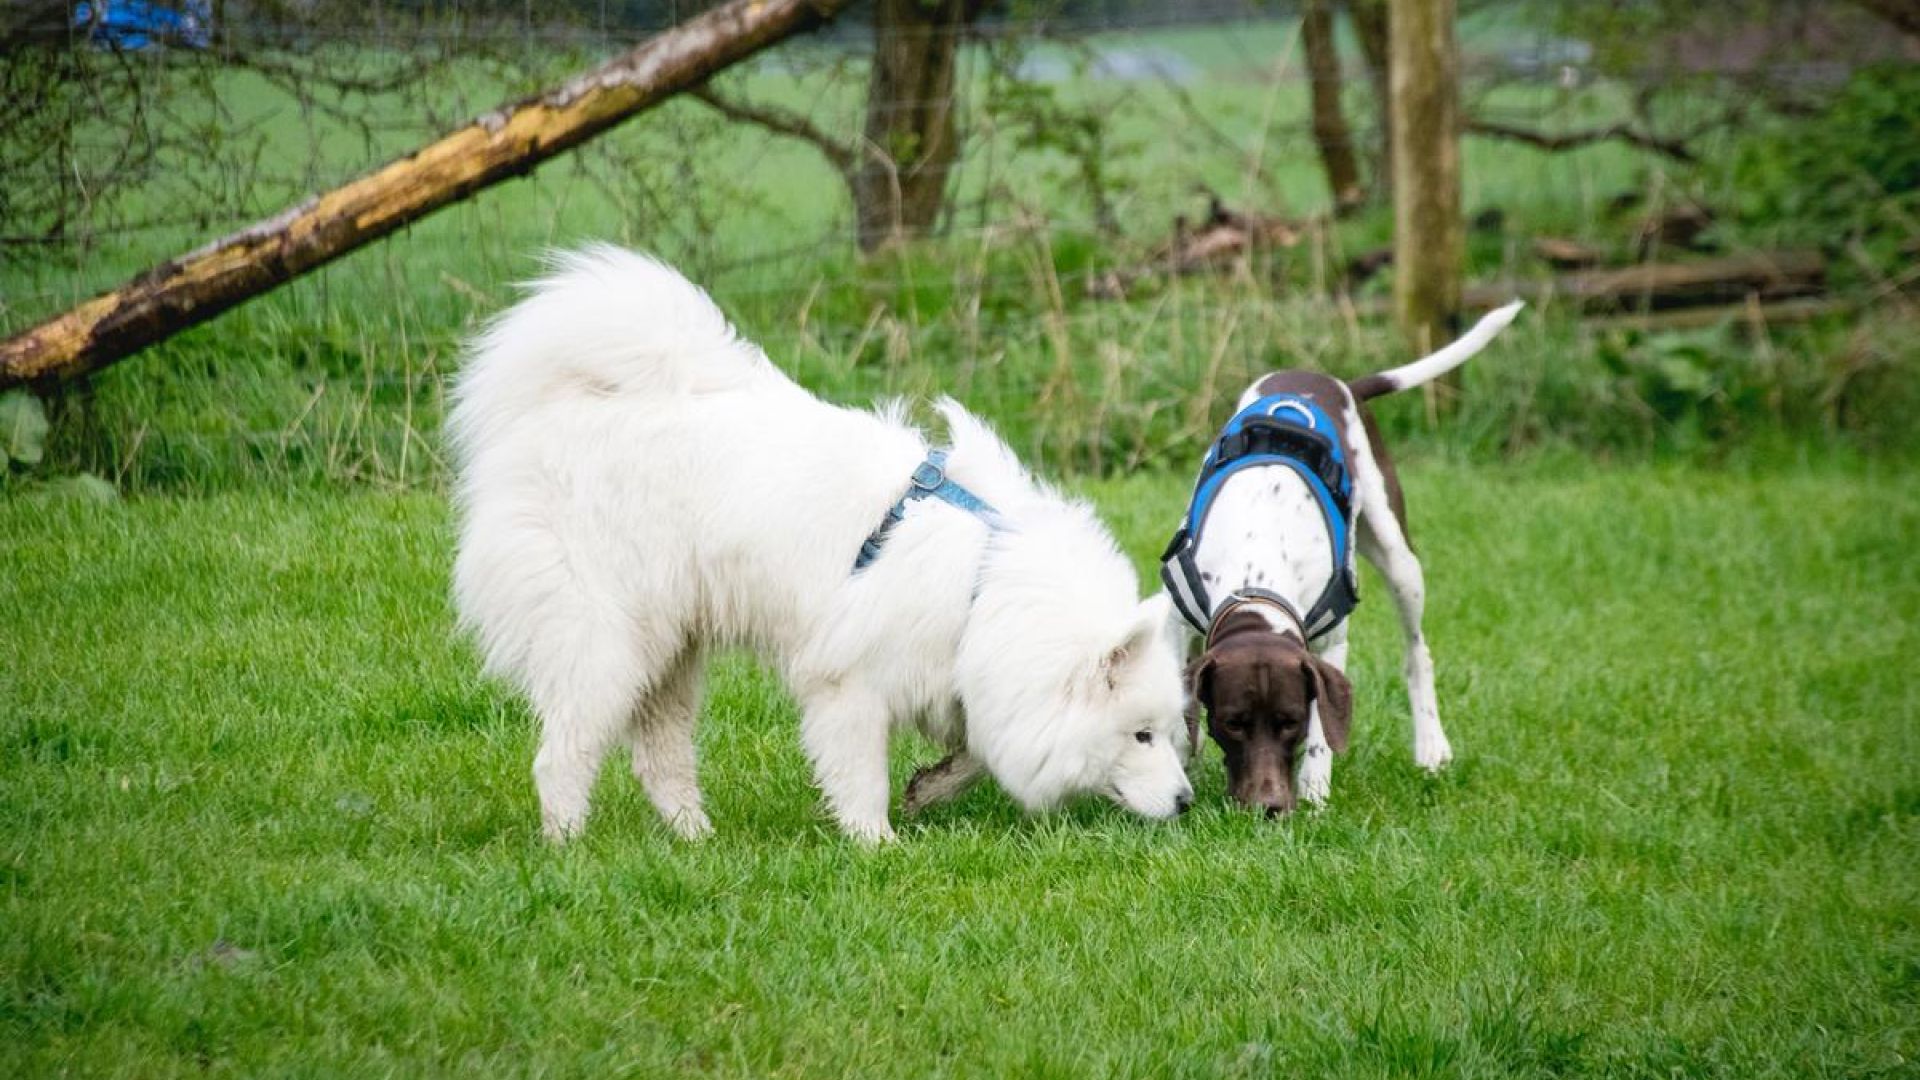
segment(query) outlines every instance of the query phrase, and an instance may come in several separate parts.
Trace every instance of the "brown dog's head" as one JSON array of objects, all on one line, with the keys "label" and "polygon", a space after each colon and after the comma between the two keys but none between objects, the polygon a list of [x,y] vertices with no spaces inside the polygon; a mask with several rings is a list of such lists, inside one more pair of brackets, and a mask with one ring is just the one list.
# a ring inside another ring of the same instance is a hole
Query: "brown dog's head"
[{"label": "brown dog's head", "polygon": [[[1351,712],[1351,686],[1344,675],[1291,636],[1263,628],[1229,635],[1211,644],[1190,669],[1193,701],[1206,709],[1208,732],[1224,751],[1231,796],[1243,805],[1265,808],[1269,816],[1290,812],[1296,803],[1293,782],[1295,761],[1308,732],[1311,706],[1317,702],[1324,735],[1333,751],[1344,751],[1348,743]],[[1198,712],[1188,712],[1189,734],[1197,740]]]}]

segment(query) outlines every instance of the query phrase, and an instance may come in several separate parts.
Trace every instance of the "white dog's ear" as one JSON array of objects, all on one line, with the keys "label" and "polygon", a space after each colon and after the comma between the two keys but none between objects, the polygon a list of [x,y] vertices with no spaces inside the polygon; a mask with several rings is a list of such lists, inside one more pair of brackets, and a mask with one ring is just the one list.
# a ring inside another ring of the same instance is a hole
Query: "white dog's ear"
[{"label": "white dog's ear", "polygon": [[1144,601],[1136,608],[1132,626],[1123,640],[1105,654],[1101,662],[1100,672],[1109,691],[1117,688],[1127,668],[1138,661],[1154,644],[1165,625],[1170,604],[1163,592]]},{"label": "white dog's ear", "polygon": [[1183,617],[1179,615],[1175,608],[1170,594],[1162,590],[1142,601],[1137,608],[1139,617],[1143,622],[1162,628],[1170,637],[1178,632],[1178,628],[1184,624]]}]

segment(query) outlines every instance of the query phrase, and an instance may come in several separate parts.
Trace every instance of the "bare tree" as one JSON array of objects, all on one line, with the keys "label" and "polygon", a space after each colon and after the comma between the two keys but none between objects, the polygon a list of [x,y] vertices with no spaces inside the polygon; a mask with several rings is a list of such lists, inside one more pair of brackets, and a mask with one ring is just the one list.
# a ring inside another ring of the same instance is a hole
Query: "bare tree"
[{"label": "bare tree", "polygon": [[854,210],[859,248],[866,253],[933,231],[947,203],[949,179],[961,150],[956,76],[959,44],[989,0],[878,0],[873,18],[874,50],[868,77],[864,127],[857,141],[835,137],[798,113],[771,106],[743,102],[706,87],[695,96],[725,115],[813,145],[845,179]]},{"label": "bare tree", "polygon": [[1302,9],[1301,38],[1307,61],[1311,108],[1311,127],[1337,214],[1344,214],[1359,206],[1365,197],[1354,149],[1354,141],[1342,108],[1342,73],[1334,36],[1334,19],[1328,0],[1305,0]]},{"label": "bare tree", "polygon": [[1375,110],[1374,141],[1371,162],[1372,181],[1369,195],[1375,199],[1383,199],[1390,193],[1393,173],[1391,162],[1392,123],[1389,31],[1389,6],[1387,0],[1347,0],[1347,6],[1368,72]]},{"label": "bare tree", "polygon": [[854,180],[854,195],[861,247],[866,250],[932,230],[945,206],[949,176],[960,149],[955,113],[955,70],[960,35],[982,6],[979,0],[877,0],[875,20],[875,53],[870,71],[864,142],[873,153],[864,154]]}]

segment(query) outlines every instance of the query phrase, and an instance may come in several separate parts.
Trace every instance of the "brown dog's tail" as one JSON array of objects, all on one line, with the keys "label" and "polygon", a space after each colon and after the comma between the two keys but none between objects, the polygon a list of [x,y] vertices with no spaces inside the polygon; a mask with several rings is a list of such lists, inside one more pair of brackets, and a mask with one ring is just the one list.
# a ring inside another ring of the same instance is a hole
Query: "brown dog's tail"
[{"label": "brown dog's tail", "polygon": [[1419,386],[1438,378],[1453,370],[1484,349],[1487,344],[1516,317],[1525,302],[1516,300],[1487,314],[1465,335],[1437,352],[1412,363],[1352,380],[1348,385],[1356,400],[1363,401]]}]

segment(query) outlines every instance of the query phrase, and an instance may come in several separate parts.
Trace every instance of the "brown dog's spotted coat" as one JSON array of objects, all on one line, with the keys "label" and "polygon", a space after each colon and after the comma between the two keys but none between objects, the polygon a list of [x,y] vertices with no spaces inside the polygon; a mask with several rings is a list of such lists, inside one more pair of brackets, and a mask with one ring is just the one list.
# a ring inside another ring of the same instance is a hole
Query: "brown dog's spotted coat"
[{"label": "brown dog's spotted coat", "polygon": [[[1240,804],[1278,814],[1293,811],[1298,798],[1294,778],[1300,757],[1346,751],[1351,729],[1351,685],[1340,667],[1312,651],[1289,619],[1275,620],[1255,602],[1217,611],[1201,652],[1189,667],[1192,702],[1188,717],[1189,736],[1197,750],[1200,714],[1204,710],[1208,733],[1224,753],[1230,795]],[[1345,459],[1355,460],[1346,434],[1358,420],[1393,515],[1405,528],[1404,497],[1392,460],[1381,442],[1375,422],[1360,393],[1360,380],[1352,388],[1331,376],[1307,371],[1285,371],[1270,374],[1251,386],[1242,400],[1280,394],[1306,397],[1333,419]],[[1318,719],[1324,739],[1308,742],[1313,720]],[[1249,584],[1260,585],[1266,581],[1257,569],[1249,569]],[[1339,630],[1344,653],[1344,625]]]}]

